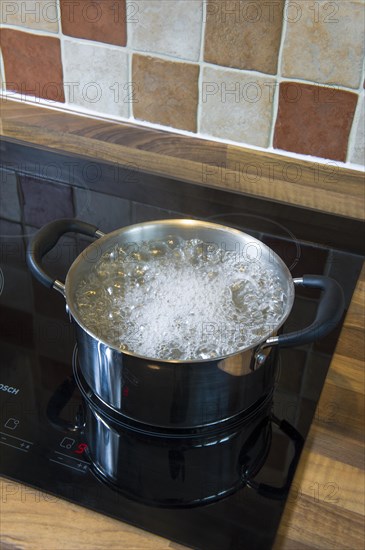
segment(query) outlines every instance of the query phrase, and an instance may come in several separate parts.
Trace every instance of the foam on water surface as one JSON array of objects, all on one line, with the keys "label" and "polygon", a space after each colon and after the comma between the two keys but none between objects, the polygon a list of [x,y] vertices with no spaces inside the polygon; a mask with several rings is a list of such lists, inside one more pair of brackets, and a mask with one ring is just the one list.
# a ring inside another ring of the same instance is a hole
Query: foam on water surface
[{"label": "foam on water surface", "polygon": [[198,239],[184,240],[174,234],[163,240],[142,242],[138,245],[132,243],[106,251],[76,288],[75,301],[80,320],[90,331],[113,347],[150,358],[165,360],[200,360],[224,356],[258,343],[276,327],[285,312],[286,296],[274,268],[247,256],[243,258],[235,252],[225,252],[213,244],[205,243]]}]

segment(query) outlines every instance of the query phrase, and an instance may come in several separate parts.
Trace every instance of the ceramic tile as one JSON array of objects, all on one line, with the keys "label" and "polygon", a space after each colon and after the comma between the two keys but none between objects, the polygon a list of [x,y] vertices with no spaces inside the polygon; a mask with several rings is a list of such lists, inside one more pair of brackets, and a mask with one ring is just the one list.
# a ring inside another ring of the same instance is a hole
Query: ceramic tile
[{"label": "ceramic tile", "polygon": [[273,78],[253,76],[252,74],[209,67],[204,67],[201,95],[201,124],[200,129],[202,133],[222,138],[264,147],[268,146],[272,115],[272,98],[275,82]]},{"label": "ceramic tile", "polygon": [[0,36],[5,70],[6,84],[6,89],[19,92],[23,95],[31,95],[51,101],[64,102],[63,78],[60,45],[60,41],[56,38],[31,34],[10,29],[1,29]]},{"label": "ceramic tile", "polygon": [[279,106],[275,129],[274,144],[275,148],[334,160],[345,161],[350,131],[358,98],[357,94],[337,89],[333,87],[324,87],[293,82],[284,82],[280,86]]},{"label": "ceramic tile", "polygon": [[16,173],[0,168],[0,217],[17,222],[21,221],[21,214],[17,188]]},{"label": "ceramic tile", "polygon": [[365,34],[364,5],[358,2],[347,1],[328,2],[324,0],[313,2],[306,0],[297,0],[291,11],[291,15],[287,14],[288,23],[283,52],[282,74],[287,77],[296,77],[320,83],[337,84],[357,88],[360,84],[362,72],[362,64],[365,48]]},{"label": "ceramic tile", "polygon": [[121,46],[126,46],[126,5],[125,0],[98,0],[96,1],[84,0],[71,1],[67,0],[60,0],[61,13],[62,31],[65,35],[85,39]]},{"label": "ceramic tile", "polygon": [[278,0],[272,3],[262,0],[254,2],[225,0],[224,1],[208,0],[206,10],[206,26],[204,59],[208,62],[229,67],[253,70],[271,74],[275,74],[277,70],[278,57],[282,28],[284,0]]},{"label": "ceramic tile", "polygon": [[24,0],[16,2],[13,0],[2,0],[0,8],[0,18],[2,23],[8,25],[16,25],[22,27],[58,33],[59,25],[59,17],[57,9],[57,0]]},{"label": "ceramic tile", "polygon": [[355,135],[355,139],[350,154],[350,161],[357,164],[365,166],[365,97],[363,96],[360,101],[361,101],[360,110],[360,115],[357,122],[357,126]]},{"label": "ceramic tile", "polygon": [[23,197],[24,219],[25,223],[34,227],[38,228],[51,221],[56,219],[73,217],[72,189],[68,186],[53,184],[28,176],[19,176]]},{"label": "ceramic tile", "polygon": [[128,45],[137,50],[152,53],[160,53],[197,62],[200,52],[203,1],[199,0],[174,0],[148,0],[134,1],[130,3],[133,8],[133,16],[131,9],[128,18]]},{"label": "ceramic tile", "polygon": [[125,117],[129,117],[129,105],[133,97],[133,91],[132,84],[128,82],[128,55],[124,50],[112,48],[106,45],[98,44],[93,45],[74,40],[65,40],[63,61],[66,101],[74,107],[80,106],[104,114]]},{"label": "ceramic tile", "polygon": [[199,66],[180,62],[167,61],[152,57],[133,54],[133,81],[136,91],[136,100],[133,104],[133,111],[135,118],[177,128],[195,132],[197,124],[196,124],[198,100],[198,84]]},{"label": "ceramic tile", "polygon": [[80,219],[98,226],[102,232],[109,232],[120,227],[129,225],[131,222],[131,210],[130,201],[117,197],[91,191],[86,191],[82,189],[75,189],[75,202],[76,216]]}]

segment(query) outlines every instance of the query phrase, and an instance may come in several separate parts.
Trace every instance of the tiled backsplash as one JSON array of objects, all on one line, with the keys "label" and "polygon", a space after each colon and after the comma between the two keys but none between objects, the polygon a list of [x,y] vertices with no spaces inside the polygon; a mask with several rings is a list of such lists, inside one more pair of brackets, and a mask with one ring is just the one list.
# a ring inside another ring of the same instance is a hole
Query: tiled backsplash
[{"label": "tiled backsplash", "polygon": [[364,100],[365,4],[364,0],[175,0],[39,0],[27,1],[1,0],[0,13],[3,28],[1,32],[3,96],[16,98],[112,118],[164,126],[170,129],[276,151],[302,154],[364,165]]}]

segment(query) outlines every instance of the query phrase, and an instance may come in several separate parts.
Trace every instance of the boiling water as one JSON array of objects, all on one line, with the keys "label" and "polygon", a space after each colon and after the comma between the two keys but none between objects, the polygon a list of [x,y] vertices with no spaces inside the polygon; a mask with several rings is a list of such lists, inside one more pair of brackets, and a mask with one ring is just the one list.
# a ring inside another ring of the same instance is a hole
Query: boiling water
[{"label": "boiling water", "polygon": [[214,244],[205,243],[198,239],[184,240],[176,236],[169,236],[163,240],[146,242],[115,247],[104,254],[80,283],[76,291],[76,305],[81,322],[99,338],[116,348],[150,358],[169,360],[190,360],[209,359],[230,354],[259,342],[271,333],[283,316],[286,303],[286,297],[278,277],[270,265],[264,266],[256,258],[257,254],[227,251]]}]

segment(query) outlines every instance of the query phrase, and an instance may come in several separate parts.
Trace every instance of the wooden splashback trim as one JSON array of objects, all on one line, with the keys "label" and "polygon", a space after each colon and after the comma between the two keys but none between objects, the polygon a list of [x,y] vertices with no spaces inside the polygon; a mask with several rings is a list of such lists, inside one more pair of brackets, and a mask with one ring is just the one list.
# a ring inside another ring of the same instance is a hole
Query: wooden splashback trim
[{"label": "wooden splashback trim", "polygon": [[365,219],[364,173],[339,166],[334,160],[323,164],[286,157],[280,154],[251,150],[245,148],[125,123],[112,122],[6,99],[0,99],[1,116],[0,136],[47,148],[77,154],[102,161],[114,162],[122,166],[134,166],[141,171],[172,178],[208,187],[222,189],[359,220]]}]

